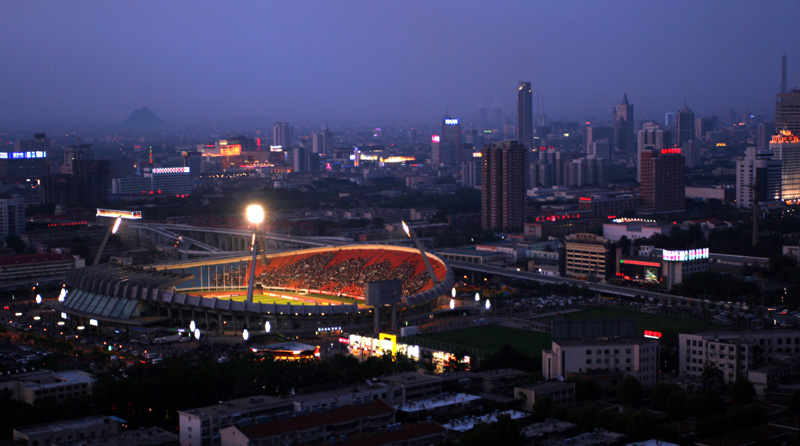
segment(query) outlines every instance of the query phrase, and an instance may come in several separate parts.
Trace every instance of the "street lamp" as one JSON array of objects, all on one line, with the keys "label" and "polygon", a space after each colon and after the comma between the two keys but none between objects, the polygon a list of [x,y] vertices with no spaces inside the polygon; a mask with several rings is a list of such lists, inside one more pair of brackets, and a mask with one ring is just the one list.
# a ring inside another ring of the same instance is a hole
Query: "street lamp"
[{"label": "street lamp", "polygon": [[255,230],[252,237],[252,260],[247,292],[247,302],[252,304],[253,298],[253,291],[255,279],[255,271],[257,259],[257,245],[258,225],[263,222],[265,216],[263,207],[254,203],[246,208],[246,217],[249,222],[255,224]]}]

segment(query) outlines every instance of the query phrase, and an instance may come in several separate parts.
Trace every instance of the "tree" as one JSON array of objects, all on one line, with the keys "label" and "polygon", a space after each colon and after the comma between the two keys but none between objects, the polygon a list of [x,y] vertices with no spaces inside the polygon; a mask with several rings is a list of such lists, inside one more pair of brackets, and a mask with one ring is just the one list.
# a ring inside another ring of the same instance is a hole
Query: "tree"
[{"label": "tree", "polygon": [[740,405],[752,403],[755,399],[756,393],[754,386],[746,377],[740,375],[735,381],[732,388],[732,394],[735,404]]},{"label": "tree", "polygon": [[536,399],[533,405],[532,412],[533,419],[536,421],[543,421],[548,418],[552,417],[554,410],[555,405],[552,398],[548,396],[549,397],[541,397]]},{"label": "tree", "polygon": [[660,411],[664,411],[666,407],[666,402],[672,391],[671,387],[667,384],[662,382],[658,382],[654,387],[651,396],[653,409]]},{"label": "tree", "polygon": [[628,405],[637,406],[641,405],[643,389],[639,380],[632,376],[626,376],[623,380],[619,387],[618,394],[620,403]]},{"label": "tree", "polygon": [[675,420],[683,418],[685,410],[686,400],[686,395],[681,391],[676,392],[672,392],[667,398],[665,402],[665,409],[671,419]]}]

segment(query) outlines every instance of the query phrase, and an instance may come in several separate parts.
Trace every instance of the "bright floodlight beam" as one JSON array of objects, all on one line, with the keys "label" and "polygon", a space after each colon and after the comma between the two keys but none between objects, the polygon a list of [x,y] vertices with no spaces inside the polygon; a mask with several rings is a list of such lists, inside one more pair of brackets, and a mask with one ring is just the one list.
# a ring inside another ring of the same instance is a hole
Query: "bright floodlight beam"
[{"label": "bright floodlight beam", "polygon": [[247,297],[247,302],[252,304],[253,298],[253,293],[255,278],[255,273],[257,258],[257,236],[259,228],[259,224],[264,221],[265,215],[263,207],[254,203],[246,208],[246,215],[247,219],[250,223],[255,224],[255,230],[252,239],[252,260],[248,282]]},{"label": "bright floodlight beam", "polygon": [[405,221],[401,220],[402,227],[407,236],[413,239],[421,255],[426,266],[427,271],[434,285],[439,282],[434,272],[430,262],[424,249],[423,245],[412,228],[407,225]]},{"label": "bright floodlight beam", "polygon": [[117,216],[116,220],[104,237],[104,238],[93,262],[93,266],[98,265],[101,257],[109,238],[111,234],[116,234],[121,224],[122,218],[121,216]]}]

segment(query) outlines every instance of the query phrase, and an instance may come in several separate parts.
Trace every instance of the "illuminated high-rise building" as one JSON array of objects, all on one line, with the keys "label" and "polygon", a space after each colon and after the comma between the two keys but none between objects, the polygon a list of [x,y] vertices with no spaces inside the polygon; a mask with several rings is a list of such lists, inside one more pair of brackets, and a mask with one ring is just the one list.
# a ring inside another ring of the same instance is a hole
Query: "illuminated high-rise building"
[{"label": "illuminated high-rise building", "polygon": [[783,130],[788,130],[795,135],[800,135],[800,89],[793,89],[787,93],[781,93],[777,95],[775,118],[775,126],[778,131]]},{"label": "illuminated high-rise building", "polygon": [[657,149],[652,146],[647,146],[640,152],[641,174],[641,202],[643,211],[654,214],[665,214],[681,212],[685,211],[685,161],[680,147]]},{"label": "illuminated high-rise building", "polygon": [[695,127],[695,118],[694,114],[685,103],[683,108],[682,108],[677,112],[675,120],[675,144],[682,147],[684,143],[694,139],[695,133],[694,129]]},{"label": "illuminated high-rise building", "polygon": [[800,137],[787,130],[780,130],[779,134],[773,136],[770,144],[770,148],[774,153],[774,158],[780,160],[782,164],[781,171],[781,199],[787,201],[800,202]]},{"label": "illuminated high-rise building", "polygon": [[636,141],[634,135],[634,106],[628,102],[627,94],[625,94],[621,103],[615,106],[613,113],[613,118],[615,130],[614,146],[612,150],[629,153],[634,153],[636,150]]},{"label": "illuminated high-rise building", "polygon": [[432,161],[437,165],[460,166],[466,158],[462,155],[461,144],[461,133],[459,119],[452,118],[447,114],[442,121],[442,131],[440,135],[435,135],[432,139]]},{"label": "illuminated high-rise building", "polygon": [[673,147],[673,132],[659,128],[659,126],[653,123],[645,123],[643,127],[637,134],[637,148],[639,155],[637,165],[637,181],[641,181],[641,153],[645,148],[650,147],[654,148],[658,150]]},{"label": "illuminated high-rise building", "polygon": [[485,230],[519,231],[523,228],[525,212],[525,159],[526,147],[513,140],[508,140],[483,147],[482,158],[481,212],[482,226]]},{"label": "illuminated high-rise building", "polygon": [[517,137],[519,142],[528,148],[532,147],[533,135],[533,120],[532,93],[531,82],[526,82],[520,81],[518,87],[517,110]]}]

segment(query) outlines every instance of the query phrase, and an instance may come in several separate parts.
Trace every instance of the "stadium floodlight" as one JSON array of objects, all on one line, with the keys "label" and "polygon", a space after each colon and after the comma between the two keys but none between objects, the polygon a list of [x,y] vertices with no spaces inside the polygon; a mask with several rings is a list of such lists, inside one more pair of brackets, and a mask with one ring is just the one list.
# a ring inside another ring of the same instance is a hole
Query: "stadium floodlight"
[{"label": "stadium floodlight", "polygon": [[189,325],[189,329],[191,333],[195,332],[195,331],[197,327],[196,322],[193,320],[192,320]]},{"label": "stadium floodlight", "polygon": [[265,217],[264,210],[262,206],[255,204],[251,204],[246,209],[246,215],[249,222],[257,225],[263,222]]},{"label": "stadium floodlight", "polygon": [[98,265],[109,238],[112,234],[116,234],[119,229],[122,220],[122,216],[117,216],[115,221],[108,232],[106,232],[105,236],[102,241],[99,249],[94,260],[93,265],[94,266]]},{"label": "stadium floodlight", "polygon": [[408,237],[411,237],[410,229],[408,225],[404,222],[406,221],[401,220],[402,227],[404,231]]},{"label": "stadium floodlight", "polygon": [[425,251],[422,243],[416,235],[413,229],[408,226],[404,220],[401,220],[402,226],[404,231],[408,237],[413,239],[418,249],[426,267],[428,273],[431,280],[434,284],[438,284],[440,282],[436,276]]},{"label": "stadium floodlight", "polygon": [[245,328],[242,333],[243,340],[246,341],[249,339],[249,331]]},{"label": "stadium floodlight", "polygon": [[271,329],[271,325],[270,321],[266,321],[264,325],[264,328],[266,333],[270,333]]},{"label": "stadium floodlight", "polygon": [[257,263],[257,236],[259,229],[259,224],[264,221],[265,215],[263,207],[257,204],[251,204],[246,209],[246,217],[249,222],[255,224],[255,230],[252,239],[252,261],[250,269],[250,274],[248,282],[247,295],[247,303],[253,303],[253,291],[255,280],[255,271]]}]

